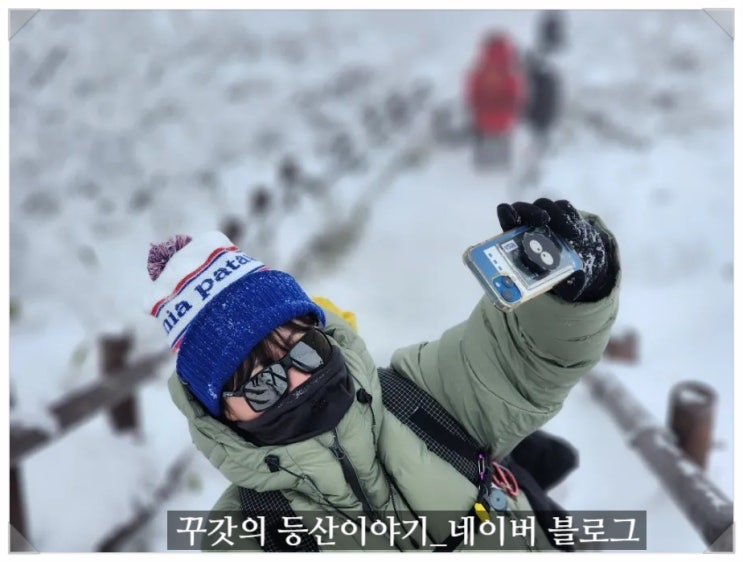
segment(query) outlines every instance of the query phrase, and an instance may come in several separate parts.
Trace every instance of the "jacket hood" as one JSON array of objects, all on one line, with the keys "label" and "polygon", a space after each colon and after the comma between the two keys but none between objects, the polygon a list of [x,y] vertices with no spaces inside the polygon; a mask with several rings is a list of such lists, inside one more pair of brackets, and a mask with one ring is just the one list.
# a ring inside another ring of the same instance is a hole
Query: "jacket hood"
[{"label": "jacket hood", "polygon": [[[319,447],[325,453],[325,447],[317,442],[322,436],[289,445],[257,446],[245,440],[229,427],[208,412],[181,381],[176,372],[168,379],[168,387],[172,400],[186,418],[193,443],[202,454],[230,481],[238,485],[261,491],[277,489],[290,489],[297,486],[299,478],[285,471],[271,472],[265,460],[268,455],[276,455],[282,458],[306,459],[310,464]],[[378,384],[370,374],[376,374],[376,367],[363,342],[345,321],[330,310],[326,310],[326,333],[334,344],[340,348],[348,369],[354,379],[363,381],[365,388],[375,394],[381,393]],[[338,424],[340,428],[346,418],[355,414],[353,407]]]},{"label": "jacket hood", "polygon": [[484,42],[482,48],[482,59],[492,64],[506,65],[510,64],[514,59],[515,55],[515,49],[513,45],[505,35],[499,34],[488,37]]}]

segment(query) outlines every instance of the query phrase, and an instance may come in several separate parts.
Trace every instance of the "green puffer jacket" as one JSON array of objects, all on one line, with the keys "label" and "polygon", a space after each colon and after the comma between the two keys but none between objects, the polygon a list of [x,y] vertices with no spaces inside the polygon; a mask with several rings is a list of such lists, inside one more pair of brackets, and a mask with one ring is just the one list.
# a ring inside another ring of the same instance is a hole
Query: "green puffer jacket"
[{"label": "green puffer jacket", "polygon": [[[491,445],[497,460],[508,454],[519,442],[558,413],[569,391],[600,359],[617,312],[619,275],[610,295],[596,303],[567,303],[547,294],[526,303],[510,314],[502,313],[484,296],[466,321],[445,331],[438,341],[421,343],[396,350],[390,364],[400,373],[414,381],[446,408],[479,443]],[[414,535],[418,543],[397,537],[393,546],[388,538],[367,533],[363,547],[359,533],[349,537],[336,532],[330,545],[319,547],[323,550],[398,550],[431,549],[430,542],[442,542],[452,533],[448,520],[467,514],[476,500],[476,488],[445,461],[429,451],[413,432],[383,408],[377,368],[362,340],[344,319],[327,310],[327,334],[341,349],[357,389],[363,387],[373,398],[370,403],[354,402],[335,430],[372,506],[384,514],[403,513],[406,505],[417,513],[447,510],[448,518],[428,518],[429,541],[423,546],[420,533]],[[168,382],[173,401],[186,417],[194,444],[231,483],[212,509],[216,511],[241,511],[237,485],[261,491],[280,490],[297,513],[307,511],[335,516],[339,511],[361,514],[361,504],[345,480],[341,466],[329,448],[332,442],[331,431],[295,445],[258,447],[246,441],[205,411],[174,374]],[[477,537],[477,549],[553,550],[537,524],[533,541],[506,532],[503,545],[498,534]],[[509,500],[510,511],[531,511],[528,500],[523,493]],[[281,470],[271,472],[264,459],[270,454],[279,457]],[[586,215],[598,227],[609,233],[598,217]],[[256,540],[241,549],[262,549]],[[212,548],[207,539],[201,548]]]}]

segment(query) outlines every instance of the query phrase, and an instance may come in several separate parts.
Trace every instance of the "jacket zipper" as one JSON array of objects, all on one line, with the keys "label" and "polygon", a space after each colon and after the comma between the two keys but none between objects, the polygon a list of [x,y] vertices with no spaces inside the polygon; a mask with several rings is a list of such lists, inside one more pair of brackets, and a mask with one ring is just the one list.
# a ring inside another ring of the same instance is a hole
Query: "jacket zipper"
[{"label": "jacket zipper", "polygon": [[336,429],[332,429],[333,441],[329,448],[332,453],[339,462],[341,466],[344,478],[351,488],[357,499],[361,502],[364,513],[373,521],[380,519],[377,513],[373,508],[364,491],[354,467],[340,443]]}]

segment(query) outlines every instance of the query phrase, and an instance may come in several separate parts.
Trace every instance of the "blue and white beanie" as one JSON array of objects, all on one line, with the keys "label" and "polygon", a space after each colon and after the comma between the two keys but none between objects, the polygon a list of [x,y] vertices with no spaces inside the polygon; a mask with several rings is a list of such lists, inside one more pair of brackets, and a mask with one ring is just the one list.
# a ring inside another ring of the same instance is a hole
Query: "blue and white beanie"
[{"label": "blue and white beanie", "polygon": [[161,244],[152,244],[148,256],[148,272],[154,283],[147,303],[151,313],[162,325],[172,350],[177,353],[176,370],[191,392],[214,417],[221,415],[221,394],[224,386],[254,347],[274,329],[299,316],[312,312],[323,326],[325,322],[324,312],[306,294],[291,275],[269,268],[259,261],[243,253],[223,233],[214,231],[191,238],[181,234]]}]

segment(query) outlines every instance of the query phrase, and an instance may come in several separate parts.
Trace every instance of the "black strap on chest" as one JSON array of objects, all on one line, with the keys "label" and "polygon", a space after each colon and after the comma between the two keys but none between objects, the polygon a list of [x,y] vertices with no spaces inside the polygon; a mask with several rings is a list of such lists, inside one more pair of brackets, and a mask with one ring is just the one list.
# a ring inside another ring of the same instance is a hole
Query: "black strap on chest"
[{"label": "black strap on chest", "polygon": [[[488,458],[488,451],[478,444],[456,420],[434,399],[417,385],[391,368],[379,368],[378,372],[382,393],[383,406],[425,443],[428,449],[455,468],[462,475],[476,486],[482,481],[478,459]],[[282,523],[282,517],[295,515],[288,501],[280,491],[259,492],[238,486],[242,512],[247,518],[259,514],[265,516],[266,533],[263,545],[264,551],[319,551],[318,546],[308,533],[302,533],[302,540],[297,546],[290,546],[276,530]],[[509,458],[502,462],[511,468],[535,509],[548,509],[553,512],[561,509],[546,494],[525,469],[517,465],[513,459]],[[436,550],[454,550],[462,539],[445,540],[446,546]]]},{"label": "black strap on chest", "polygon": [[[475,483],[479,481],[478,466],[478,455],[484,450],[439,403],[414,383],[390,368],[379,368],[378,372],[382,393],[382,400],[385,408],[419,437],[431,451],[450,464],[471,482]],[[287,546],[283,538],[274,531],[282,523],[282,517],[295,515],[289,502],[279,491],[260,492],[242,487],[238,487],[243,515],[249,516],[259,513],[266,517],[265,522],[266,534],[263,547],[267,551],[318,551],[317,545],[307,534],[303,534],[303,541],[295,547]]]},{"label": "black strap on chest", "polygon": [[378,369],[379,378],[382,390],[382,398],[385,408],[420,438],[432,452],[451,465],[461,474],[475,485],[479,480],[478,456],[485,451],[449,413],[432,397],[413,382],[390,368]]}]

